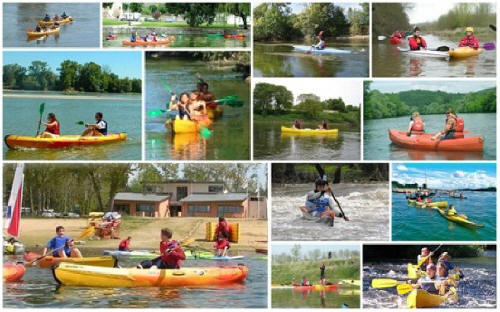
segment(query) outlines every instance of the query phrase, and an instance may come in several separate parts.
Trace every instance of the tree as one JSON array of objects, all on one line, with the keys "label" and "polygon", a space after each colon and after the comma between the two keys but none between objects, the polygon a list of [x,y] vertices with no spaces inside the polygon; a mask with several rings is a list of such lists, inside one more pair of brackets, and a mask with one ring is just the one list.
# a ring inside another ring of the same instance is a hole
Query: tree
[{"label": "tree", "polygon": [[258,114],[262,114],[264,115],[278,113],[283,111],[292,107],[293,103],[293,93],[289,91],[286,87],[282,86],[264,83],[257,83],[254,89],[254,112]]},{"label": "tree", "polygon": [[58,69],[60,73],[59,76],[59,82],[61,90],[68,90],[73,89],[76,84],[78,80],[80,66],[76,61],[64,60]]},{"label": "tree", "polygon": [[250,3],[238,3],[230,2],[228,3],[221,4],[225,7],[224,8],[227,13],[232,14],[241,18],[243,22],[244,26],[243,24],[244,29],[248,29],[247,20],[248,16],[250,16]]},{"label": "tree", "polygon": [[309,100],[316,101],[321,101],[321,98],[318,96],[314,94],[310,93],[306,94],[302,94],[297,97],[297,102],[299,103],[304,102]]},{"label": "tree", "polygon": [[218,3],[169,3],[164,5],[165,11],[168,13],[182,16],[185,21],[192,27],[195,27],[205,23],[209,25],[213,23],[215,19],[217,7]]}]

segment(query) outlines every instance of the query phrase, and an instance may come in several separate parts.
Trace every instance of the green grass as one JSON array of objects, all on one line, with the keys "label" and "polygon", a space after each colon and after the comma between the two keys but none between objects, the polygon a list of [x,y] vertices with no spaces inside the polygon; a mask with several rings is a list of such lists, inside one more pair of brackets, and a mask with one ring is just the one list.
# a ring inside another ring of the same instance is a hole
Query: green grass
[{"label": "green grass", "polygon": [[121,230],[124,231],[132,231],[137,229],[143,227],[147,226],[150,223],[155,221],[155,219],[151,218],[136,217],[130,216],[124,216],[126,217],[122,217],[122,221]]},{"label": "green grass", "polygon": [[325,262],[326,268],[325,273],[327,281],[334,282],[344,279],[349,279],[360,280],[360,258],[353,258],[352,259],[342,260],[336,260],[304,261],[285,263],[272,263],[272,284],[278,284],[289,285],[293,279],[298,281],[304,276],[315,285],[320,281],[320,267],[322,262]]},{"label": "green grass", "polygon": [[288,125],[292,123],[295,119],[303,120],[307,124],[312,123],[316,123],[319,125],[324,119],[330,124],[330,128],[334,127],[338,127],[342,130],[353,130],[360,131],[360,120],[358,112],[338,113],[332,113],[322,112],[318,118],[312,119],[305,117],[303,113],[291,111],[282,114],[264,115],[254,113],[254,121],[261,122],[275,123]]},{"label": "green grass", "polygon": [[[182,28],[186,28],[191,27],[187,23],[183,22],[178,22],[168,23],[160,21],[153,22],[142,22],[132,27],[165,27]],[[203,24],[194,28],[204,28],[208,29],[213,28],[238,29],[239,27],[238,25],[230,24],[224,24],[219,23],[215,24],[210,24],[212,25]],[[103,19],[103,26],[110,26],[127,25],[130,23],[127,21],[121,21],[114,19]]]}]

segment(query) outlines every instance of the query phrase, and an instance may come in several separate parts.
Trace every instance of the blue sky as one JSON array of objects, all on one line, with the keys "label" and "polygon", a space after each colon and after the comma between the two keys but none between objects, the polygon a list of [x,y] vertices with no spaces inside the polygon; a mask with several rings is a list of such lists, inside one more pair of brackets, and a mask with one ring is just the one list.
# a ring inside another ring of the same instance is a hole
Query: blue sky
[{"label": "blue sky", "polygon": [[39,51],[35,52],[22,52],[18,51],[14,52],[3,52],[3,65],[16,63],[27,68],[34,61],[42,61],[47,62],[50,68],[53,72],[57,72],[57,69],[63,61],[68,60],[75,61],[80,64],[91,62],[107,67],[121,78],[127,77],[132,78],[142,78],[141,66],[142,58],[139,51],[122,51],[118,52],[114,51],[94,52],[88,51],[76,52],[68,51],[60,52],[58,51],[44,52]]},{"label": "blue sky", "polygon": [[[359,245],[343,245],[332,243],[321,242],[317,245],[303,244],[301,246],[301,250],[302,254],[308,254],[308,252],[318,249],[323,252],[333,251],[346,250],[360,250]],[[288,244],[272,244],[272,252],[274,255],[284,253],[289,253],[290,251],[296,243],[292,243]]]},{"label": "blue sky", "polygon": [[[346,10],[349,8],[361,9],[361,7],[359,3],[354,2],[348,3],[350,2],[343,3],[339,3],[333,2],[334,5],[339,6],[345,9]],[[292,12],[296,14],[301,12],[304,8],[306,4],[310,4],[310,2],[306,3],[291,3]]]},{"label": "blue sky", "polygon": [[386,81],[375,81],[369,86],[373,90],[378,90],[385,93],[394,93],[411,90],[422,90],[441,91],[453,93],[464,93],[482,90],[496,86],[495,80],[489,81],[445,81],[447,80],[439,81],[402,81],[392,80]]},{"label": "blue sky", "polygon": [[427,163],[423,164],[403,163],[394,163],[392,166],[392,180],[397,181],[402,184],[409,183],[415,183],[422,184],[427,182],[428,188],[443,189],[474,188],[480,188],[496,186],[496,164],[462,163],[453,164],[445,163]]}]

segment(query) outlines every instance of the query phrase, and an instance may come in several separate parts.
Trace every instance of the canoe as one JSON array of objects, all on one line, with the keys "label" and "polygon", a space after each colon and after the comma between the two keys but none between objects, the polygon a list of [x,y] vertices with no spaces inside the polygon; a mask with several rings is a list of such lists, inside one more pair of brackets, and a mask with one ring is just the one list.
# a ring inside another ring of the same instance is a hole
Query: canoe
[{"label": "canoe", "polygon": [[468,47],[461,47],[448,51],[448,53],[452,58],[456,59],[469,57],[481,54],[484,50],[480,48],[479,49],[475,49]]},{"label": "canoe", "polygon": [[[113,267],[117,266],[117,258],[110,256],[93,257],[75,258],[60,258],[51,256],[47,256],[37,261],[34,265],[37,265],[42,268],[47,268],[51,267],[56,264],[63,263],[72,263],[85,265],[90,266]],[[41,256],[41,255],[34,253],[24,253],[24,260],[30,262]]]},{"label": "canoe", "polygon": [[389,137],[394,144],[410,149],[440,151],[463,151],[472,152],[483,151],[484,147],[484,141],[481,136],[477,136],[447,140],[430,140],[433,134],[429,133],[407,136],[407,132],[405,131],[393,129],[389,129]]},{"label": "canoe", "polygon": [[428,293],[428,292],[422,289],[417,289],[410,292],[407,299],[407,306],[410,308],[426,308],[437,307],[446,302],[448,299],[454,301],[458,301],[458,296],[455,290],[451,296],[443,296],[435,294]]},{"label": "canoe", "polygon": [[3,280],[6,282],[14,282],[18,281],[23,277],[25,272],[25,268],[23,264],[4,263],[3,266]]},{"label": "canoe", "polygon": [[448,205],[449,204],[445,201],[441,202],[433,202],[429,203],[421,202],[416,202],[416,205],[420,207],[431,207],[446,208]]},{"label": "canoe", "polygon": [[169,44],[170,40],[168,39],[164,39],[166,40],[154,41],[156,42],[140,41],[133,42],[129,41],[122,41],[122,45],[125,46],[139,46],[143,47],[152,46],[156,46],[165,45]]},{"label": "canoe", "polygon": [[320,285],[302,286],[293,286],[293,290],[303,291],[310,290],[316,291],[327,290],[334,290],[338,289],[339,284],[337,283],[333,283],[335,284],[325,285]]},{"label": "canoe", "polygon": [[224,112],[223,106],[218,105],[214,108],[215,107],[207,107],[207,115],[210,119],[215,120],[219,119],[223,114]]},{"label": "canoe", "polygon": [[75,146],[85,146],[105,144],[127,140],[127,133],[122,132],[120,133],[113,133],[103,136],[92,136],[70,135],[62,135],[57,138],[38,138],[34,136],[18,135],[11,134],[4,137],[5,144],[11,149],[26,148],[65,148]]},{"label": "canoe", "polygon": [[38,32],[32,31],[27,31],[26,33],[28,37],[29,38],[33,38],[40,37],[53,34],[59,33],[60,28],[58,27],[53,27],[55,28],[50,28],[45,31]]},{"label": "canoe", "polygon": [[442,58],[446,58],[446,59],[450,57],[448,51],[443,51],[423,50],[413,50],[405,49],[398,47],[398,50],[409,55],[414,56],[425,57]]},{"label": "canoe", "polygon": [[47,27],[55,25],[56,23],[60,25],[62,25],[70,23],[73,21],[71,16],[70,16],[66,18],[58,21],[53,20],[46,22],[42,20],[39,21],[39,25],[43,27]]},{"label": "canoe", "polygon": [[311,46],[301,45],[293,45],[293,47],[296,51],[314,54],[349,54],[352,52],[349,50],[344,50],[332,48],[325,48],[320,50],[316,49]]},{"label": "canoe", "polygon": [[302,129],[296,129],[291,127],[281,126],[281,132],[284,133],[305,134],[309,134],[330,135],[337,135],[338,133],[338,129],[331,129],[327,130],[319,129],[312,129],[308,128]]},{"label": "canoe", "polygon": [[392,45],[393,44],[399,44],[403,41],[399,38],[397,37],[391,37],[390,41]]},{"label": "canoe", "polygon": [[448,215],[447,212],[441,209],[437,209],[440,215],[447,219],[447,220],[451,221],[468,228],[472,229],[476,229],[484,227],[484,225],[475,223],[467,219],[461,217],[457,215],[451,216]]},{"label": "canoe", "polygon": [[160,256],[156,254],[146,250],[125,251],[113,250],[103,250],[103,255],[106,255],[115,257],[119,259],[123,258],[124,259],[151,259]]},{"label": "canoe", "polygon": [[196,267],[177,269],[148,269],[126,268],[111,268],[73,264],[71,263],[63,263],[53,267],[53,275],[55,279],[59,284],[71,286],[96,287],[208,287],[213,286],[228,285],[240,282],[244,280],[248,272],[248,268],[244,265],[215,267]]}]

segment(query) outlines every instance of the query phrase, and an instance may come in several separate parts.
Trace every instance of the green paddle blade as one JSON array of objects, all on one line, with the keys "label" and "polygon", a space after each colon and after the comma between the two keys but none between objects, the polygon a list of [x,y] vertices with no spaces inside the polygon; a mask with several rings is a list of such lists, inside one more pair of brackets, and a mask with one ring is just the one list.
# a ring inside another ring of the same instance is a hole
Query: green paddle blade
[{"label": "green paddle blade", "polygon": [[398,295],[403,295],[413,290],[413,289],[411,285],[406,283],[404,284],[398,284],[397,287],[397,291]]},{"label": "green paddle blade", "polygon": [[211,131],[207,128],[206,127],[202,127],[201,129],[200,127],[200,132],[201,136],[205,138],[211,135]]},{"label": "green paddle blade", "polygon": [[39,107],[40,116],[41,114],[42,116],[44,111],[45,105],[45,104],[46,103],[42,102]]},{"label": "green paddle blade", "polygon": [[376,279],[372,280],[372,287],[375,288],[386,288],[393,287],[397,286],[400,282],[396,280],[390,279]]},{"label": "green paddle blade", "polygon": [[207,37],[215,37],[222,36],[222,34],[206,34]]},{"label": "green paddle blade", "polygon": [[84,121],[77,121],[76,124],[79,125],[85,125]]},{"label": "green paddle blade", "polygon": [[165,110],[159,109],[155,109],[153,110],[148,110],[147,113],[148,118],[155,118],[161,115],[167,111]]}]

